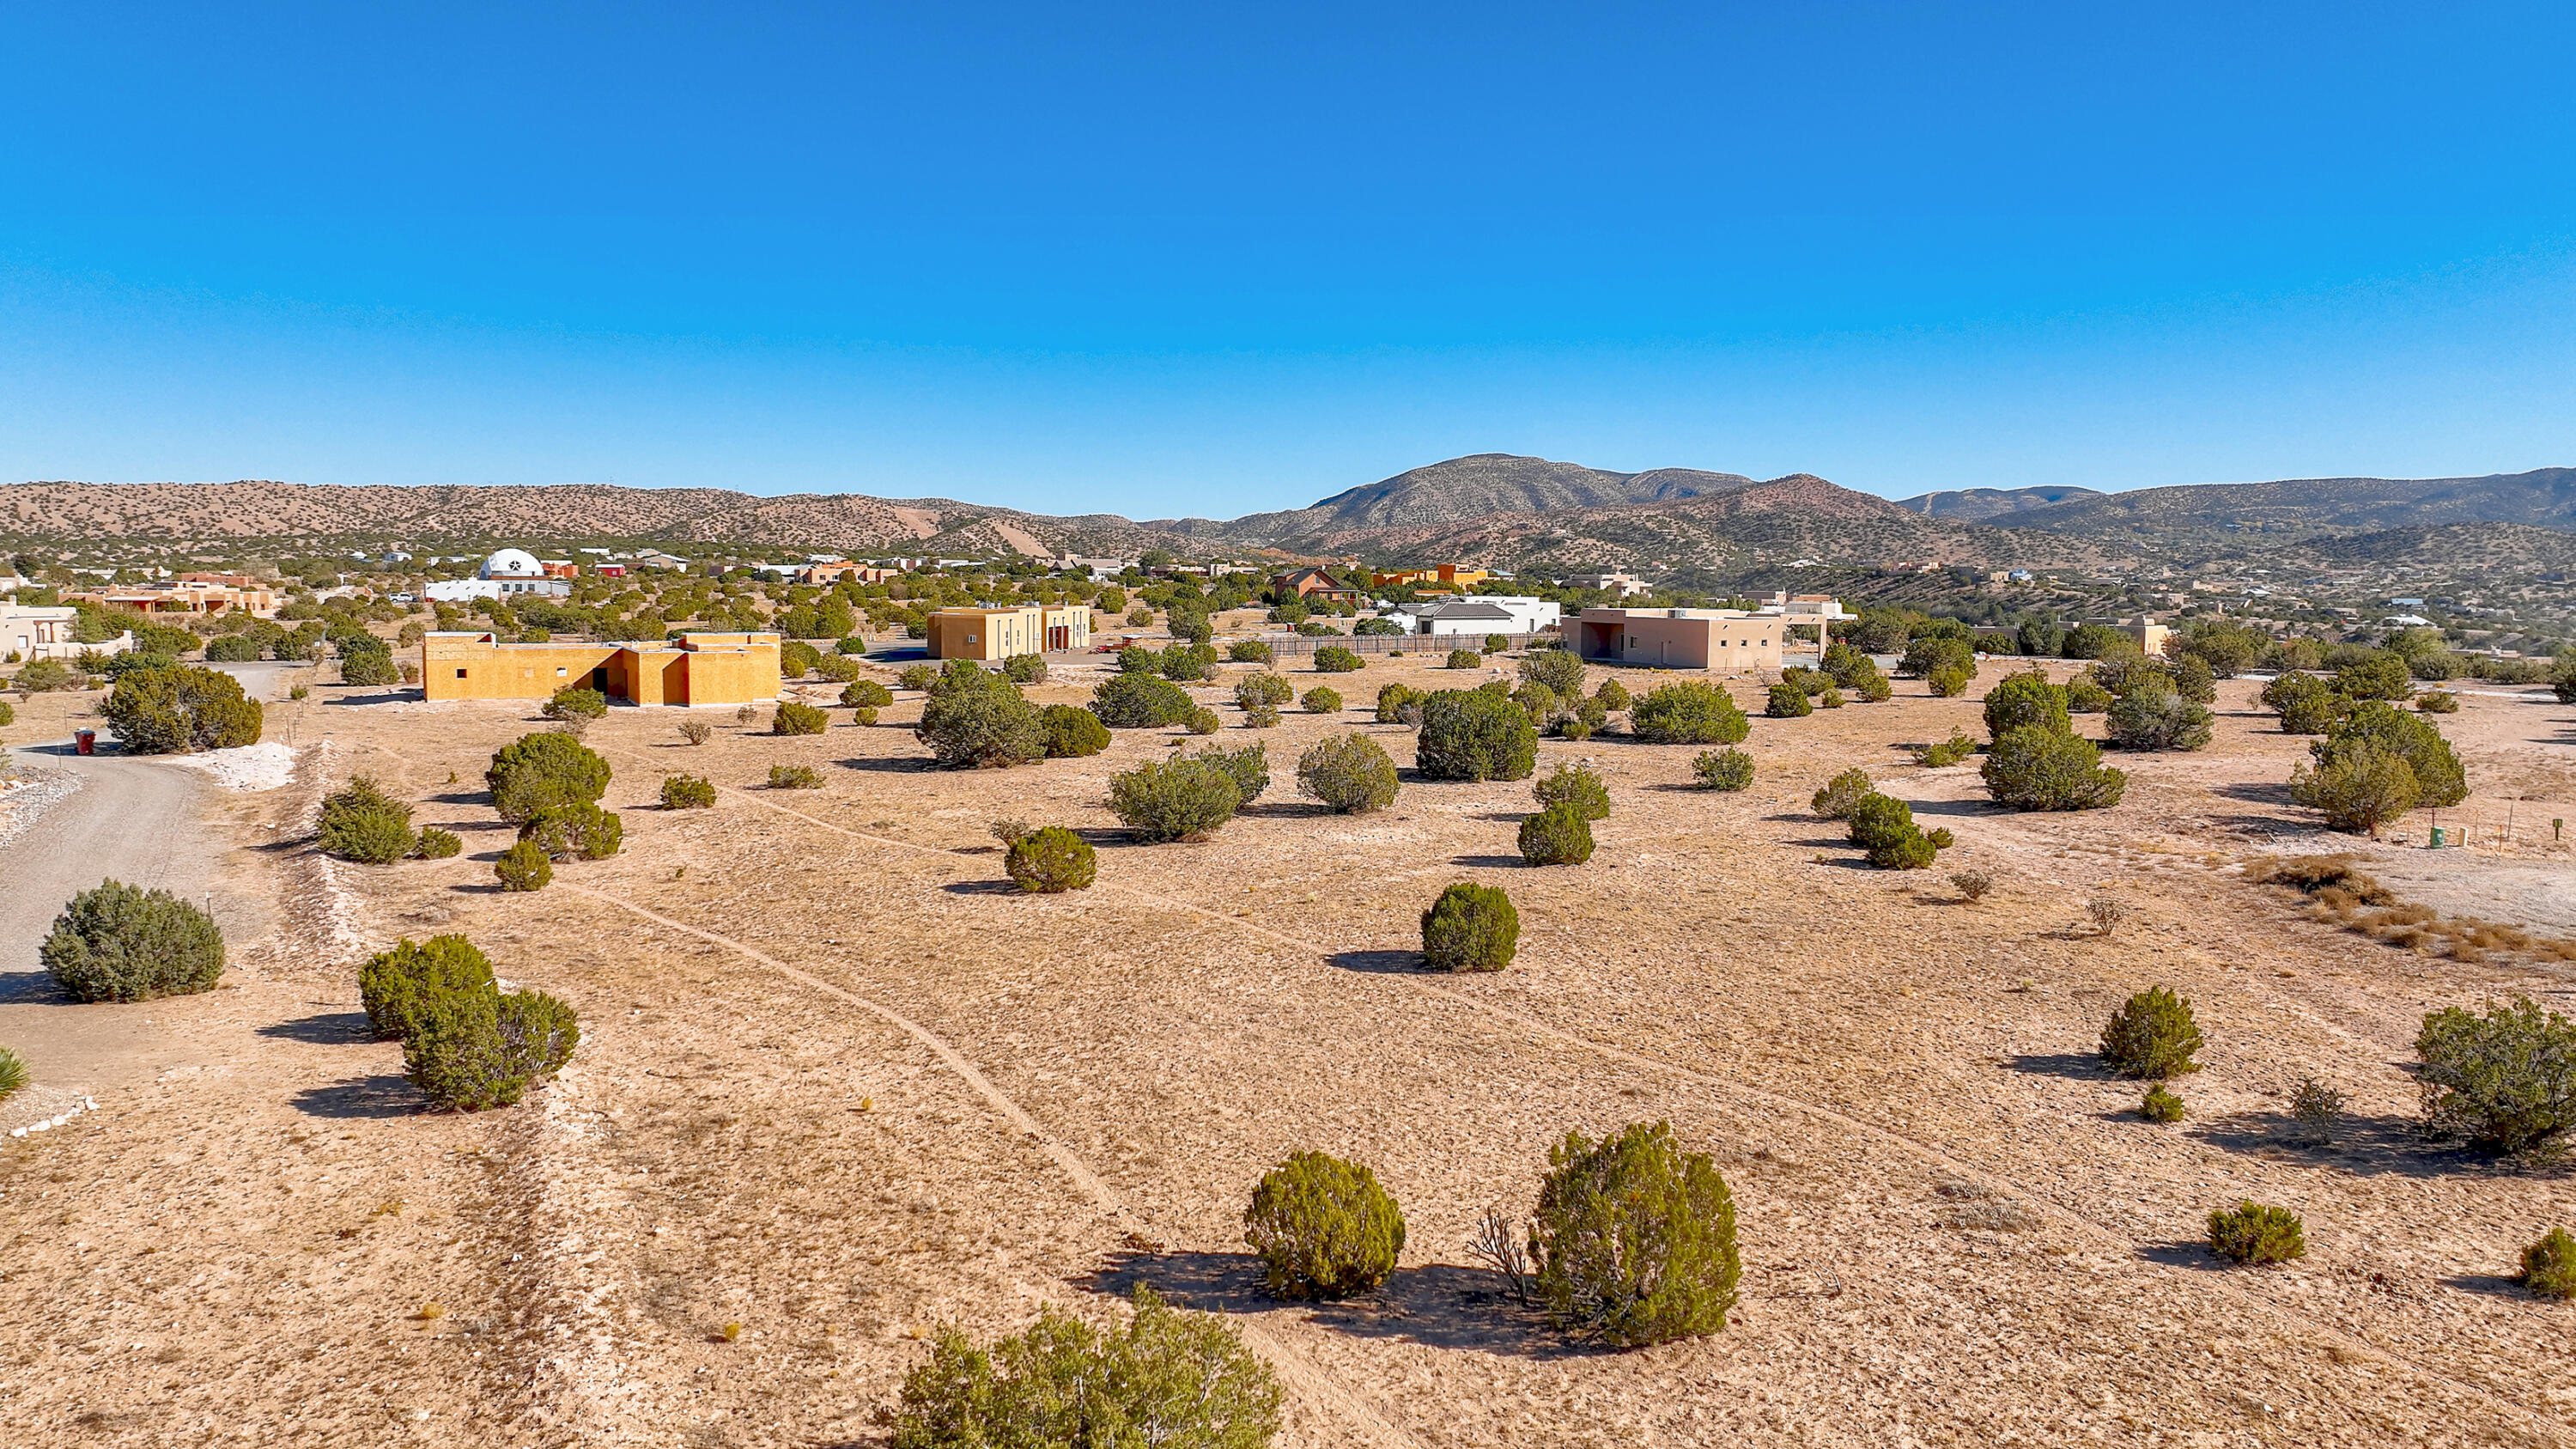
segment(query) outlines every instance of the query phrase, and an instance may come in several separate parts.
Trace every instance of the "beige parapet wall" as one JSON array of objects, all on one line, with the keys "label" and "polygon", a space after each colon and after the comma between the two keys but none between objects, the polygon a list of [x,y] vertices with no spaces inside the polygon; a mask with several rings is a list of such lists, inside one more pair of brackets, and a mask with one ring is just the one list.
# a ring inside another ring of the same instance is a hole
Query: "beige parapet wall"
[{"label": "beige parapet wall", "polygon": [[425,697],[431,701],[469,699],[543,699],[566,687],[586,687],[638,705],[725,705],[777,698],[781,686],[780,643],[777,633],[690,633],[672,644],[604,643],[502,643],[493,632],[437,632],[423,636],[421,674]]},{"label": "beige parapet wall", "polygon": [[1090,609],[1086,606],[1051,608],[1029,606],[1016,608],[958,608],[933,610],[928,619],[928,644],[931,657],[941,659],[1001,660],[1020,655],[1090,648]]},{"label": "beige parapet wall", "polygon": [[1697,670],[1780,670],[1782,663],[1783,618],[1731,610],[1585,608],[1572,630],[1579,656],[1587,661]]}]

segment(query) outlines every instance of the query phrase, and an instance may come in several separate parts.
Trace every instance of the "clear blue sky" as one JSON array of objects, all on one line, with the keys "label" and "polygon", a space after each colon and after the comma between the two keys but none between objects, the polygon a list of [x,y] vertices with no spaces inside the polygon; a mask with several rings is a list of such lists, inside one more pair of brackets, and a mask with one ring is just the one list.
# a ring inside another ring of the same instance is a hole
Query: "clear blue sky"
[{"label": "clear blue sky", "polygon": [[2352,473],[2426,477],[2576,462],[2576,6],[2528,5],[1341,5],[491,6],[15,5],[0,15],[0,478],[619,483],[947,496],[1044,510],[1220,515],[1291,505],[1461,452],[1522,451],[1609,467],[1813,472],[1877,493],[2067,482],[2097,487]]}]

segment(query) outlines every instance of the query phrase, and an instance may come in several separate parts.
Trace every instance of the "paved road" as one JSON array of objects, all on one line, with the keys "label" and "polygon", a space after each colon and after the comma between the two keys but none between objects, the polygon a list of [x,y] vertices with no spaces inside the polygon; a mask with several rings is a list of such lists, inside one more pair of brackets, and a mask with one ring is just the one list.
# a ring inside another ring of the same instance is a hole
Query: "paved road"
[{"label": "paved road", "polygon": [[247,918],[242,905],[222,895],[211,858],[223,848],[201,821],[200,810],[209,785],[204,776],[184,766],[55,752],[55,745],[10,750],[23,766],[72,770],[85,778],[81,789],[46,810],[22,836],[0,849],[0,1040],[26,1057],[34,1083],[92,1092],[150,1078],[189,1055],[155,1021],[154,1003],[77,1005],[62,995],[39,965],[38,949],[65,901],[106,878],[168,890],[202,904],[213,893],[217,916],[235,940]]},{"label": "paved road", "polygon": [[314,683],[319,677],[319,670],[310,663],[290,661],[209,662],[208,667],[231,675],[241,684],[246,695],[256,699],[284,699],[293,683]]}]

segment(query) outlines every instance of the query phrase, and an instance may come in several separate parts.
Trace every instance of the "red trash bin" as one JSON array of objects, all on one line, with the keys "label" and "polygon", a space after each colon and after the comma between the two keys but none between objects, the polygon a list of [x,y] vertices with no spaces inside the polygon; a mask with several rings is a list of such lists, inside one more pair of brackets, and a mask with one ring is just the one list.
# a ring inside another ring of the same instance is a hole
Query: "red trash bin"
[{"label": "red trash bin", "polygon": [[77,729],[75,733],[76,752],[80,755],[89,756],[95,753],[96,731],[88,729]]}]

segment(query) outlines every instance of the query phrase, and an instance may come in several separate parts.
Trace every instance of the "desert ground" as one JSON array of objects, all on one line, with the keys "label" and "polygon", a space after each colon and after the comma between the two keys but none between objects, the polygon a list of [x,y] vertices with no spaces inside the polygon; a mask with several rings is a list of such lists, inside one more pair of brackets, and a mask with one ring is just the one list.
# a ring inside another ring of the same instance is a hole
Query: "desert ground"
[{"label": "desert ground", "polygon": [[[2344,930],[2241,878],[2257,856],[2349,848],[2411,901],[2576,936],[2576,862],[2549,822],[2576,817],[2576,712],[2537,692],[2469,688],[2443,726],[2470,766],[2467,849],[2424,851],[2429,815],[2376,844],[2321,834],[2282,788],[2304,750],[2229,680],[2207,752],[2111,758],[2134,778],[2115,810],[2023,816],[1991,806],[1972,766],[1920,770],[1900,745],[1980,729],[1977,704],[1900,681],[1896,700],[1753,724],[1750,792],[1687,789],[1694,747],[1545,740],[1540,761],[1592,760],[1615,795],[1588,865],[1526,868],[1512,846],[1530,785],[1407,783],[1384,814],[1335,817],[1295,797],[1294,756],[1327,733],[1359,729],[1409,764],[1413,734],[1365,712],[1379,685],[1474,682],[1423,655],[1331,679],[1353,708],[1250,733],[1220,683],[1221,743],[1267,742],[1272,789],[1208,843],[1129,846],[1102,803],[1108,777],[1188,737],[1122,730],[1106,755],[987,773],[930,770],[906,692],[878,725],[782,739],[720,711],[711,743],[687,746],[670,710],[616,708],[585,737],[613,764],[626,848],[533,894],[498,893],[489,862],[508,839],[479,783],[491,751],[542,724],[532,709],[323,685],[269,713],[295,776],[275,789],[200,788],[192,822],[166,828],[228,910],[233,967],[214,993],[135,1006],[61,1005],[23,932],[0,944],[0,1037],[27,1054],[40,1088],[98,1102],[59,1128],[0,1143],[0,1416],[17,1445],[368,1444],[799,1446],[879,1443],[899,1383],[943,1324],[989,1340],[1051,1305],[1107,1322],[1133,1283],[1226,1316],[1283,1376],[1290,1446],[2576,1444],[2576,1312],[2511,1286],[2520,1247],[2576,1212],[2568,1175],[2484,1159],[2416,1134],[2411,1042],[2426,1010],[2521,993],[2564,1007],[2573,967],[2505,954],[2458,960]],[[1722,1334],[1630,1353],[1587,1349],[1546,1326],[1465,1250],[1483,1208],[1526,1211],[1554,1140],[1648,1119],[1713,1155],[1738,1199],[1744,1300]],[[430,1115],[357,1010],[356,963],[401,937],[452,931],[582,1012],[573,1065],[518,1108]],[[1240,1231],[1260,1173],[1308,1147],[1370,1162],[1409,1218],[1402,1268],[1380,1293],[1328,1306],[1269,1302]],[[2178,1126],[2151,1125],[2093,1052],[2104,1020],[2128,993],[2162,982],[2191,998],[2209,1043]],[[461,858],[367,868],[318,856],[308,838],[320,794],[365,771],[468,842]],[[1873,872],[1806,798],[1854,763],[1959,839],[1931,872]],[[1461,978],[1420,971],[1418,913],[1452,879],[1505,886],[1525,928],[1509,971]],[[1010,890],[987,824],[1001,816],[1086,830],[1101,844],[1095,888],[1046,898]],[[2309,1256],[2276,1269],[2227,1268],[2204,1247],[2206,1214],[2249,1197],[2305,1216]],[[2339,1140],[2313,1147],[2286,1130],[2285,1093],[2308,1074],[2350,1095]],[[43,695],[21,707],[13,743],[62,738],[97,696]],[[45,1055],[69,1013],[134,1029],[67,1069]],[[714,810],[658,810],[659,780],[685,770],[724,787]],[[1037,700],[1082,702],[1104,663],[1062,658]],[[0,881],[51,846],[43,817],[0,853]],[[767,789],[772,763],[819,767],[821,790]],[[2107,935],[2085,920],[2095,897],[2131,907]],[[1998,884],[1972,904],[1947,879],[1972,867]]]}]

